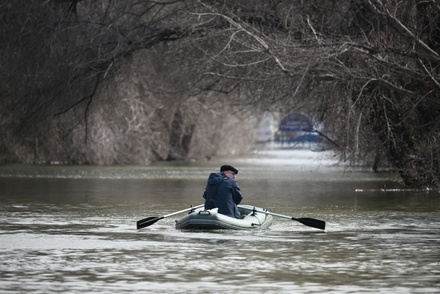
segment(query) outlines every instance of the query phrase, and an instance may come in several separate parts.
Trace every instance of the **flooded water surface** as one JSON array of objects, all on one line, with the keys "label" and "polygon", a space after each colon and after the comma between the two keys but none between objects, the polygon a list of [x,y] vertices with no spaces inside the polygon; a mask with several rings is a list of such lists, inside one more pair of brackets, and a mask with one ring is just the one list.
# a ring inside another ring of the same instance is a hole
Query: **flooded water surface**
[{"label": "flooded water surface", "polygon": [[161,216],[203,203],[202,195],[207,176],[218,169],[220,162],[197,164],[163,164],[150,167],[42,167],[0,166],[0,293],[7,293],[171,293],[435,293],[440,291],[440,195],[435,192],[385,192],[380,189],[396,186],[391,175],[353,172],[324,164],[289,164],[260,159],[256,161],[242,160],[231,161],[239,170],[238,180],[245,198],[243,203],[263,207],[272,212],[295,217],[308,217],[325,220],[328,228],[324,231],[305,226],[295,221],[275,217],[271,228],[259,231],[179,231],[174,228],[175,220],[184,215],[167,217],[144,229],[136,230],[136,220],[152,216]]}]

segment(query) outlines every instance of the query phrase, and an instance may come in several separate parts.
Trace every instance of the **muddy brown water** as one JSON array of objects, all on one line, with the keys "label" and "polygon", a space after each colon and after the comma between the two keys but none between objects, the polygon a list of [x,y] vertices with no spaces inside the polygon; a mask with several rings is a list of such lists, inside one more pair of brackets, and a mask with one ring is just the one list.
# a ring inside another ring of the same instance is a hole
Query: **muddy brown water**
[{"label": "muddy brown water", "polygon": [[245,198],[243,204],[255,205],[283,215],[318,218],[327,222],[327,230],[320,231],[293,221],[275,217],[272,226],[265,230],[249,232],[236,231],[188,232],[175,230],[174,223],[181,215],[166,218],[143,230],[136,230],[135,221],[150,216],[162,216],[200,203],[207,175],[217,168],[217,162],[204,163],[162,164],[151,167],[128,166],[114,167],[50,167],[6,166],[0,167],[0,293],[7,293],[189,293],[434,293],[440,291],[440,196],[434,192],[383,192],[381,188],[396,185],[391,175],[349,171],[339,167],[295,165],[261,161],[232,161],[240,170],[238,179]]}]

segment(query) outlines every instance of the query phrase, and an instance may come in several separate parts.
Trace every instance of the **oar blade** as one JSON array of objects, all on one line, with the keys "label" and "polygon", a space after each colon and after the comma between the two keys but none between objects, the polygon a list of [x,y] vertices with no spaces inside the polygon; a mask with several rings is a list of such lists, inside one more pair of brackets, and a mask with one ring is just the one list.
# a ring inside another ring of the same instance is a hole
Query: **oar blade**
[{"label": "oar blade", "polygon": [[313,227],[318,229],[325,230],[326,222],[321,220],[310,218],[292,218],[292,220],[295,220],[307,226]]},{"label": "oar blade", "polygon": [[137,221],[137,229],[139,229],[150,226],[151,225],[164,218],[163,216],[161,217],[150,217]]}]

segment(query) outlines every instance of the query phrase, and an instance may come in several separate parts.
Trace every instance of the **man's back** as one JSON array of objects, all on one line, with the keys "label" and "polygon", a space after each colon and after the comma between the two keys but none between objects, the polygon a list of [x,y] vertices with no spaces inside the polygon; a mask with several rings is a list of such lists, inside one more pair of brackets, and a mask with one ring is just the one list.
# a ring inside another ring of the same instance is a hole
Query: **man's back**
[{"label": "man's back", "polygon": [[227,177],[224,173],[220,172],[221,173],[211,173],[209,177],[203,197],[205,198],[205,209],[211,209],[217,207],[219,212],[220,213],[231,217],[240,218],[240,214],[237,209],[236,205],[240,203],[243,198],[240,189],[236,180]]}]

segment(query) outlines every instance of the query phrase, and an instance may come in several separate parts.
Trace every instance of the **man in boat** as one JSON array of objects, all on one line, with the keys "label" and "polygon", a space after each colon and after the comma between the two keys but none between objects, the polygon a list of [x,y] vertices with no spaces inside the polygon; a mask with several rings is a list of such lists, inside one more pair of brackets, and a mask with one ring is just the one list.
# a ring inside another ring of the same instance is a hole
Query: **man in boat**
[{"label": "man in boat", "polygon": [[219,173],[211,173],[208,179],[203,198],[205,198],[205,210],[218,208],[218,212],[225,215],[236,218],[240,218],[240,214],[236,206],[242,201],[243,197],[241,193],[240,188],[235,178],[236,174],[238,174],[238,170],[230,165],[222,165]]}]

